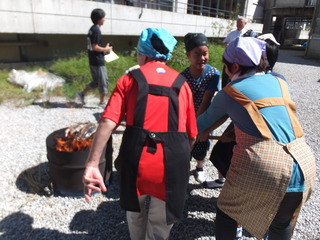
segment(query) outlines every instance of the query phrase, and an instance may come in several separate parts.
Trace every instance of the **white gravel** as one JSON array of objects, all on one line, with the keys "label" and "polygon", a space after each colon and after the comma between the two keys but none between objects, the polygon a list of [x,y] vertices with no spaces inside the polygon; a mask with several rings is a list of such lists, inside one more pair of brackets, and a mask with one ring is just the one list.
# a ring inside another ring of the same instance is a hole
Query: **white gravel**
[{"label": "white gravel", "polygon": [[[75,103],[75,108],[66,107],[66,99],[52,97],[46,105],[46,99],[40,99],[35,104],[23,107],[16,107],[17,102],[7,102],[0,105],[0,157],[1,161],[0,188],[0,239],[129,239],[128,231],[124,212],[119,206],[118,190],[116,176],[106,195],[94,194],[93,203],[88,204],[81,198],[60,196],[49,191],[48,187],[50,182],[45,139],[48,135],[54,131],[79,122],[95,122],[102,110],[98,108],[79,108]],[[292,96],[297,104],[297,112],[305,132],[306,139],[314,151],[319,169],[320,159],[320,130],[319,116],[320,108],[320,61],[304,59],[302,51],[281,50],[279,60],[274,69],[285,76],[290,85]],[[190,194],[186,204],[185,217],[181,223],[175,225],[172,231],[170,239],[214,239],[215,204],[221,190],[206,189],[195,182],[192,174],[195,164],[192,160],[192,165],[189,189]],[[320,200],[319,177],[317,177],[316,188],[309,202],[305,205],[299,218],[293,238],[295,240],[320,240]],[[205,165],[205,170],[211,178],[216,178],[217,172],[209,161]],[[121,140],[121,134],[114,134],[114,158],[117,154],[117,149]],[[97,99],[90,97],[91,104],[97,104]],[[254,239],[245,234],[244,239]]]}]

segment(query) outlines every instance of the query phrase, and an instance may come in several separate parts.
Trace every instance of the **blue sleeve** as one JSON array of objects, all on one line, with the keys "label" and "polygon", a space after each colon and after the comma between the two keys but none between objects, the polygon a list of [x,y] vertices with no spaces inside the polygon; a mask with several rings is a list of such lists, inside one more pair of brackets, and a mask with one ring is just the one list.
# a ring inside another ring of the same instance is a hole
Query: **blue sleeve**
[{"label": "blue sleeve", "polygon": [[226,95],[225,91],[221,91],[216,94],[207,110],[197,118],[197,122],[198,132],[200,133],[202,132],[213,125],[213,124],[227,114],[226,110],[227,108],[225,99]]},{"label": "blue sleeve", "polygon": [[228,44],[230,41],[230,34],[232,33],[229,33],[225,39],[223,40],[223,44],[224,43]]}]

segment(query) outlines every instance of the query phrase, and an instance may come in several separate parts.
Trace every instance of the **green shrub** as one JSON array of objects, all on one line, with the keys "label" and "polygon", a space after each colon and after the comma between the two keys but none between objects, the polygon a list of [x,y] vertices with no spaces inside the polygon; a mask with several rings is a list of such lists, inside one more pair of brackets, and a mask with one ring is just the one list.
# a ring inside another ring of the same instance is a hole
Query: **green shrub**
[{"label": "green shrub", "polygon": [[222,56],[225,48],[224,47],[220,45],[216,45],[209,43],[209,59],[208,64],[216,68],[220,71],[220,74],[222,74],[223,65],[222,60]]},{"label": "green shrub", "polygon": [[[21,105],[18,102],[19,99],[22,99],[29,103],[32,103],[33,101],[41,96],[42,91],[40,90],[33,91],[29,93],[25,91],[24,91],[22,87],[11,83],[7,81],[7,80],[9,76],[9,70],[0,70],[0,103],[1,103],[6,100],[15,100],[17,104],[15,105]],[[34,71],[33,68],[30,68],[29,71]]]},{"label": "green shrub", "polygon": [[49,71],[58,76],[62,77],[66,81],[63,87],[63,91],[66,97],[72,98],[76,92],[82,91],[91,80],[91,76],[89,66],[87,55],[84,51],[75,57],[68,59],[60,59],[56,61],[50,66]]},{"label": "green shrub", "polygon": [[180,42],[178,42],[172,54],[172,56],[170,60],[168,62],[168,66],[178,71],[178,72],[182,72],[185,68],[189,66],[189,61],[186,55],[185,47],[184,43]]},{"label": "green shrub", "polygon": [[[78,56],[67,59],[60,59],[54,62],[48,69],[44,68],[41,70],[45,71],[49,71],[58,76],[62,77],[65,81],[63,88],[55,90],[51,95],[63,95],[69,98],[73,98],[77,92],[82,91],[91,80],[91,76],[89,66],[87,54],[86,52],[81,52]],[[124,54],[119,54],[119,59],[106,64],[109,80],[109,93],[111,93],[114,88],[119,77],[122,76],[127,69],[137,64],[136,55],[136,48],[132,52]],[[25,92],[20,86],[15,86],[7,81],[9,70],[0,70],[0,102],[6,99],[11,98],[30,100],[35,99],[40,96],[41,91],[34,91],[30,93]],[[186,56],[185,51],[184,44],[180,41],[176,47],[168,64],[167,65],[180,72],[190,65]],[[209,52],[210,56],[208,64],[212,65],[221,71],[222,69],[222,56],[224,48],[221,46],[210,43],[209,46]],[[24,69],[27,71],[33,71],[41,67],[33,66],[32,68]],[[98,95],[98,91],[94,91],[91,93]]]},{"label": "green shrub", "polygon": [[137,65],[137,60],[136,53],[133,53],[129,55],[119,55],[119,59],[116,60],[109,63],[106,63],[107,70],[108,72],[109,83],[108,90],[109,88],[109,93],[111,93],[115,86],[117,82],[117,81],[125,72],[127,70],[131,67],[135,65]]},{"label": "green shrub", "polygon": [[[64,85],[63,90],[65,95],[70,98],[74,97],[77,92],[81,91],[92,81],[87,54],[84,52],[79,54],[79,56],[69,59],[61,59],[53,63],[49,70],[56,75],[61,77],[65,79],[66,83]],[[109,82],[109,93],[114,89],[117,79],[124,74],[125,70],[136,64],[136,57],[131,55],[125,56],[119,55],[119,59],[112,62],[106,64]],[[94,94],[98,94],[98,92],[93,92]]]}]

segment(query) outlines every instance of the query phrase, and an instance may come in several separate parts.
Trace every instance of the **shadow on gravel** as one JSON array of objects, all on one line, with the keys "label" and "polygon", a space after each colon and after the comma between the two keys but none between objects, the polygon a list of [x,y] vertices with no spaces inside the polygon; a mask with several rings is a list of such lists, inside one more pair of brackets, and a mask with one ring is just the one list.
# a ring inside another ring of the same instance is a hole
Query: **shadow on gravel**
[{"label": "shadow on gravel", "polygon": [[[34,102],[33,105],[35,105],[39,106],[43,108],[81,108],[85,107],[83,105],[76,102],[71,101],[61,102],[55,102],[45,101],[43,102]],[[86,106],[86,108],[97,108],[97,106]]]},{"label": "shadow on gravel", "polygon": [[[188,196],[186,202],[184,212],[184,216],[181,222],[174,224],[170,235],[170,239],[173,240],[200,239],[207,237],[211,237],[215,236],[215,222],[216,204],[217,198],[211,197],[205,197],[198,195],[191,195],[190,193],[194,190],[201,189],[202,185],[197,183],[195,184],[189,183],[187,191]],[[193,171],[190,171],[190,177],[193,177]],[[213,214],[212,219],[207,216]]]},{"label": "shadow on gravel", "polygon": [[[119,201],[110,201],[101,203],[98,207],[96,211],[90,210],[84,210],[77,213],[72,220],[69,226],[70,230],[74,231],[87,232],[91,239],[130,239],[127,224],[125,211],[121,209]],[[121,236],[121,238],[118,237]]]},{"label": "shadow on gravel", "polygon": [[[46,163],[42,163],[34,167],[27,169],[20,173],[16,181],[16,185],[19,190],[31,194],[36,194],[40,196],[51,196],[51,195],[63,197],[83,197],[82,191],[80,196],[78,192],[66,192],[66,194],[58,194],[60,193],[53,190],[52,181],[49,174],[49,167],[47,161]],[[109,198],[118,198],[119,194],[118,191],[117,172],[112,171],[112,177],[110,180],[110,187],[109,185],[107,193],[103,193]]]},{"label": "shadow on gravel", "polygon": [[16,185],[19,190],[27,193],[36,194],[43,196],[51,195],[52,193],[50,185],[51,185],[51,180],[49,174],[49,170],[48,163],[42,163],[37,166],[27,169],[20,173],[16,181]]},{"label": "shadow on gravel", "polygon": [[279,54],[279,56],[277,62],[293,64],[306,65],[316,66],[320,66],[320,60],[318,59],[313,59],[305,57],[305,51],[297,50],[280,49]]},{"label": "shadow on gravel", "polygon": [[66,240],[83,239],[90,239],[90,235],[81,233],[79,234],[68,234],[62,233],[58,231],[44,228],[33,228],[32,226],[33,222],[33,218],[26,214],[19,212],[17,212],[10,215],[3,219],[0,223],[0,232],[2,232],[1,239],[7,240],[26,239],[62,239]]},{"label": "shadow on gravel", "polygon": [[[73,233],[67,234],[55,230],[43,228],[33,228],[32,225],[34,221],[33,218],[26,214],[21,212],[14,213],[6,217],[0,221],[0,225],[1,239],[7,240],[26,239],[56,239],[71,240],[78,239],[76,240],[91,239],[130,239],[127,227],[127,223],[124,221],[125,217],[125,212],[121,209],[120,209],[118,201],[113,202],[105,202],[100,205],[96,211],[90,211],[86,210],[78,212],[74,217],[69,226],[71,231],[82,232],[80,233]],[[121,238],[119,238],[119,233],[121,233]]]},{"label": "shadow on gravel", "polygon": [[[106,194],[106,200],[101,203],[96,210],[81,210],[75,214],[69,225],[70,232],[78,232],[67,234],[54,230],[43,228],[34,229],[32,226],[34,219],[30,216],[21,212],[14,213],[1,220],[0,225],[1,239],[61,239],[67,240],[76,239],[82,240],[85,239],[130,239],[126,219],[125,211],[120,207],[119,200],[119,193],[117,172],[113,172],[112,182]],[[217,198],[211,197],[205,197],[198,195],[191,195],[188,193],[203,187],[199,184],[189,184],[188,188],[186,204],[182,221],[174,225],[170,235],[170,240],[180,240],[204,238],[211,238],[215,236],[215,219]],[[20,174],[16,181],[16,186],[22,191],[45,196],[56,195],[49,187],[51,180],[49,176],[49,172],[48,163],[42,163],[37,166],[27,169]],[[245,233],[244,236],[251,236]],[[192,170],[190,175],[192,176]]]}]

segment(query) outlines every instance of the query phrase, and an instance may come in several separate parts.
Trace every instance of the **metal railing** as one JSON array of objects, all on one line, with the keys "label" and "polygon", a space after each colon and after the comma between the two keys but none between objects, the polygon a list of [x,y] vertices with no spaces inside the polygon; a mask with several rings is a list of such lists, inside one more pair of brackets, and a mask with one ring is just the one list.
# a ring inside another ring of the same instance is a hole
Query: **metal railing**
[{"label": "metal railing", "polygon": [[[185,13],[187,14],[204,16],[220,18],[233,18],[235,14],[234,12],[229,10],[212,7],[211,1],[202,1],[203,4],[194,4],[193,1],[188,1],[188,3],[177,1],[179,0],[120,0],[90,0],[92,1],[103,2],[115,4],[120,4],[124,5],[144,8],[160,10],[165,11]],[[241,13],[236,13],[239,15],[244,15]],[[207,5],[204,4],[205,2]]]},{"label": "metal railing", "polygon": [[316,6],[318,0],[306,0],[306,4],[304,5],[309,6]]}]

